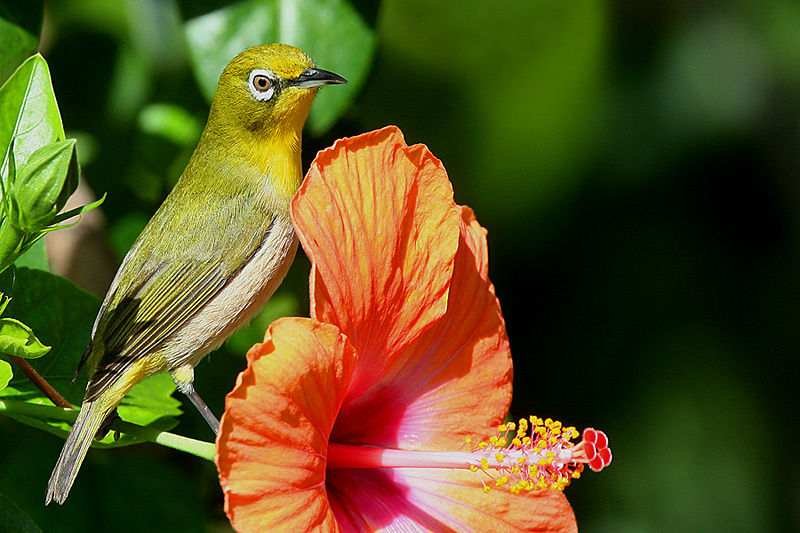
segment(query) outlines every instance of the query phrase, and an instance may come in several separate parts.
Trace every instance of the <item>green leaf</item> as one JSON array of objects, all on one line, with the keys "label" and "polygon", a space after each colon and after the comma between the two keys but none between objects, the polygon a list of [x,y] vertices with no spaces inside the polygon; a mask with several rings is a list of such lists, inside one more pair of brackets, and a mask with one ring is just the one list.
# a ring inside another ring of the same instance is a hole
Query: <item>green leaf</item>
[{"label": "green leaf", "polygon": [[36,233],[50,224],[77,186],[79,171],[74,138],[48,144],[36,150],[24,164],[17,168],[13,184],[8,192],[8,210],[6,214],[10,223],[29,233]]},{"label": "green leaf", "polygon": [[[0,278],[0,291],[12,298],[3,316],[15,318],[32,329],[43,344],[51,346],[51,350],[45,357],[31,361],[32,366],[73,404],[80,404],[85,390],[86,378],[82,377],[73,385],[72,380],[77,365],[89,341],[91,328],[100,303],[98,299],[66,280],[47,272],[25,268],[17,268],[6,271]],[[50,403],[23,375],[12,380],[8,388],[0,393],[7,397],[13,395],[14,399],[44,403]]]},{"label": "green leaf", "polygon": [[9,354],[28,359],[33,359],[41,357],[50,351],[51,347],[42,344],[30,328],[18,320],[11,318],[0,318],[0,352]]},{"label": "green leaf", "polygon": [[[25,61],[0,89],[0,157],[2,161],[0,172],[5,179],[9,163],[9,157],[13,157],[17,167],[21,166],[36,150],[50,143],[64,139],[64,131],[54,94],[47,64],[43,58],[37,54]],[[6,183],[3,190],[10,190]]]},{"label": "green leaf", "polygon": [[9,297],[4,294],[0,293],[0,316],[4,313],[11,299],[10,297]]},{"label": "green leaf", "polygon": [[[81,215],[98,207],[104,202],[106,198],[105,192],[102,197],[88,204],[70,210],[66,212],[62,213],[55,217],[52,221],[53,224],[58,224],[73,217]],[[47,228],[50,230],[61,229],[70,227],[78,223],[78,220],[74,223]]]},{"label": "green leaf", "polygon": [[47,256],[47,252],[44,238],[34,242],[24,253],[15,260],[13,264],[18,267],[23,267],[42,270],[49,271],[49,260]]},{"label": "green leaf", "polygon": [[[51,351],[44,357],[31,361],[32,366],[73,405],[80,405],[86,388],[87,378],[84,371],[73,384],[74,372],[89,341],[91,328],[100,303],[98,299],[80,289],[69,281],[44,271],[19,268],[12,274],[9,270],[0,277],[0,291],[13,296],[5,314],[15,316],[35,331],[42,342],[51,346]],[[19,421],[58,435],[65,438],[78,412],[55,407],[25,376],[15,376],[6,388],[0,391],[0,403],[5,403],[0,412]],[[162,374],[148,379],[136,385],[119,406],[118,411],[123,420],[161,430],[169,430],[177,424],[176,416],[181,413],[179,401],[171,396],[175,386],[168,374]],[[141,440],[124,433],[118,440],[111,434],[95,444],[105,448],[132,444]]]},{"label": "green leaf", "polygon": [[168,373],[163,373],[144,380],[135,386],[123,400],[118,408],[118,413],[123,420],[139,425],[161,430],[168,431],[177,425],[176,417],[182,414],[181,401],[171,396],[175,389],[174,381]]},{"label": "green leaf", "polygon": [[0,533],[42,533],[42,531],[31,519],[26,513],[4,495],[0,493]]},{"label": "green leaf", "polygon": [[183,147],[192,148],[196,145],[202,131],[203,125],[194,117],[181,107],[176,105],[163,103],[149,104],[139,113],[139,126],[146,133],[159,136]]},{"label": "green leaf", "polygon": [[43,2],[35,0],[6,0],[0,4],[0,84],[4,82],[25,59],[37,49],[43,16]]},{"label": "green leaf", "polygon": [[4,360],[0,360],[0,392],[6,387],[13,376],[13,371],[10,364]]},{"label": "green leaf", "polygon": [[320,67],[344,76],[351,83],[331,90],[321,89],[309,116],[309,127],[314,134],[322,134],[348,109],[364,82],[375,51],[375,38],[372,31],[347,0],[245,0],[186,22],[186,31],[189,53],[201,91],[210,102],[221,72],[228,62],[247,47],[277,42],[289,44],[302,49],[311,56]]}]

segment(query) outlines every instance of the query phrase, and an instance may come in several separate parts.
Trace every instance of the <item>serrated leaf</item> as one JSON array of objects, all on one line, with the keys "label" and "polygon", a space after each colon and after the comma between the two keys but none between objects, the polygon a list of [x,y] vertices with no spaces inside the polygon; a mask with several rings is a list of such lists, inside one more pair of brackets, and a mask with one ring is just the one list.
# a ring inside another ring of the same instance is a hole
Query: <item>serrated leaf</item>
[{"label": "serrated leaf", "polygon": [[4,495],[0,493],[0,533],[42,533],[42,531],[31,519],[26,513]]},{"label": "serrated leaf", "polygon": [[7,2],[0,3],[0,85],[4,82],[27,57],[36,50],[39,40],[43,15],[43,2],[39,0],[23,0],[25,1]]},{"label": "serrated leaf", "polygon": [[348,85],[320,91],[309,117],[309,127],[314,134],[322,134],[348,109],[365,80],[376,49],[374,33],[347,0],[245,0],[186,22],[186,31],[189,54],[202,93],[210,101],[221,73],[228,62],[247,47],[278,42],[293,45],[307,52],[320,67],[344,76],[349,81]]},{"label": "serrated leaf", "polygon": [[0,392],[6,387],[13,376],[13,371],[10,364],[6,361],[0,359]]},{"label": "serrated leaf", "polygon": [[0,318],[0,352],[28,359],[33,359],[41,357],[50,351],[51,347],[46,346],[39,341],[33,331],[27,326],[18,320],[11,318]]},{"label": "serrated leaf", "polygon": [[[5,178],[7,171],[9,157],[13,157],[18,168],[38,149],[50,143],[64,139],[64,131],[54,94],[47,64],[43,57],[37,54],[31,57],[21,65],[0,89],[0,156],[3,162],[0,171]],[[10,189],[5,183],[4,190]],[[13,155],[11,150],[13,140]]]},{"label": "serrated leaf", "polygon": [[[46,356],[31,361],[32,366],[73,405],[80,405],[86,388],[87,378],[84,371],[73,384],[74,372],[89,341],[92,324],[100,304],[99,300],[62,278],[43,271],[18,268],[13,273],[9,270],[0,277],[0,292],[13,296],[5,315],[15,317],[35,331],[40,340],[53,347]],[[144,381],[136,386],[123,401],[119,408],[119,415],[126,421],[167,431],[176,425],[180,402],[171,396],[175,386],[167,373]],[[0,410],[3,414],[30,425],[64,437],[72,426],[65,414],[76,414],[53,406],[45,396],[22,374],[11,379],[6,389],[0,390],[0,400],[33,404],[39,407],[32,412]],[[117,442],[111,434],[96,444],[107,447],[121,446],[138,442],[132,435],[123,434]]]}]

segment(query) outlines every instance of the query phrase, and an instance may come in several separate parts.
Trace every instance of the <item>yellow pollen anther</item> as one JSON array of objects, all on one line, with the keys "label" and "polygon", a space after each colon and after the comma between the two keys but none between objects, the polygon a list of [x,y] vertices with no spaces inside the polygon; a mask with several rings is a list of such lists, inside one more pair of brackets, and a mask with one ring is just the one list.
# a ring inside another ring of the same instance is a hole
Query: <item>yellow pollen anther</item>
[{"label": "yellow pollen anther", "polygon": [[[580,434],[574,426],[564,426],[560,421],[533,416],[514,422],[508,422],[497,427],[498,433],[475,446],[473,463],[467,465],[471,472],[478,474],[485,492],[489,491],[488,483],[493,486],[506,486],[510,493],[519,494],[534,490],[547,490],[561,491],[574,479],[579,478],[591,451],[589,444],[585,449],[581,441],[578,448],[570,439],[579,438]],[[596,433],[584,433],[586,441],[591,444],[596,441]],[[473,442],[468,436],[464,442]],[[475,461],[481,455],[487,456]],[[495,483],[487,481],[486,476]],[[605,441],[598,441],[602,446]]]},{"label": "yellow pollen anther", "polygon": [[485,485],[483,487],[483,492],[485,493],[489,493],[491,489],[490,488],[489,486]]}]

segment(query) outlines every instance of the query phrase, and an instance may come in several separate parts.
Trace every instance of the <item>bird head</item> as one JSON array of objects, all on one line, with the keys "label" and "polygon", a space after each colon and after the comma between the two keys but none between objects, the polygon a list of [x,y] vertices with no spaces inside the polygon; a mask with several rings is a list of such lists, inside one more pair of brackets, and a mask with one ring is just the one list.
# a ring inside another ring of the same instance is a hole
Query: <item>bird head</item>
[{"label": "bird head", "polygon": [[282,44],[272,44],[248,48],[233,59],[223,71],[213,100],[209,122],[215,121],[220,126],[228,128],[238,126],[257,134],[276,133],[276,128],[289,128],[298,134],[302,129],[318,87],[322,85],[348,83],[345,79],[333,73],[316,67],[310,57],[298,48]]}]

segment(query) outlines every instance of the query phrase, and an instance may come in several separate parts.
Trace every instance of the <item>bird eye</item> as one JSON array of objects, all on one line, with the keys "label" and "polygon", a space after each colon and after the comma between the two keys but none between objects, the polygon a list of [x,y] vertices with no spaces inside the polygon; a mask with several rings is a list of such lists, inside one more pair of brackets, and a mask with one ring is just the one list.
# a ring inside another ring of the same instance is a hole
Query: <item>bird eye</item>
[{"label": "bird eye", "polygon": [[251,95],[258,101],[266,101],[272,98],[275,91],[275,87],[269,75],[268,71],[261,69],[256,69],[251,72],[249,78],[249,87]]},{"label": "bird eye", "polygon": [[266,76],[262,75],[254,76],[253,84],[255,88],[261,91],[267,90],[271,85],[270,81]]}]

